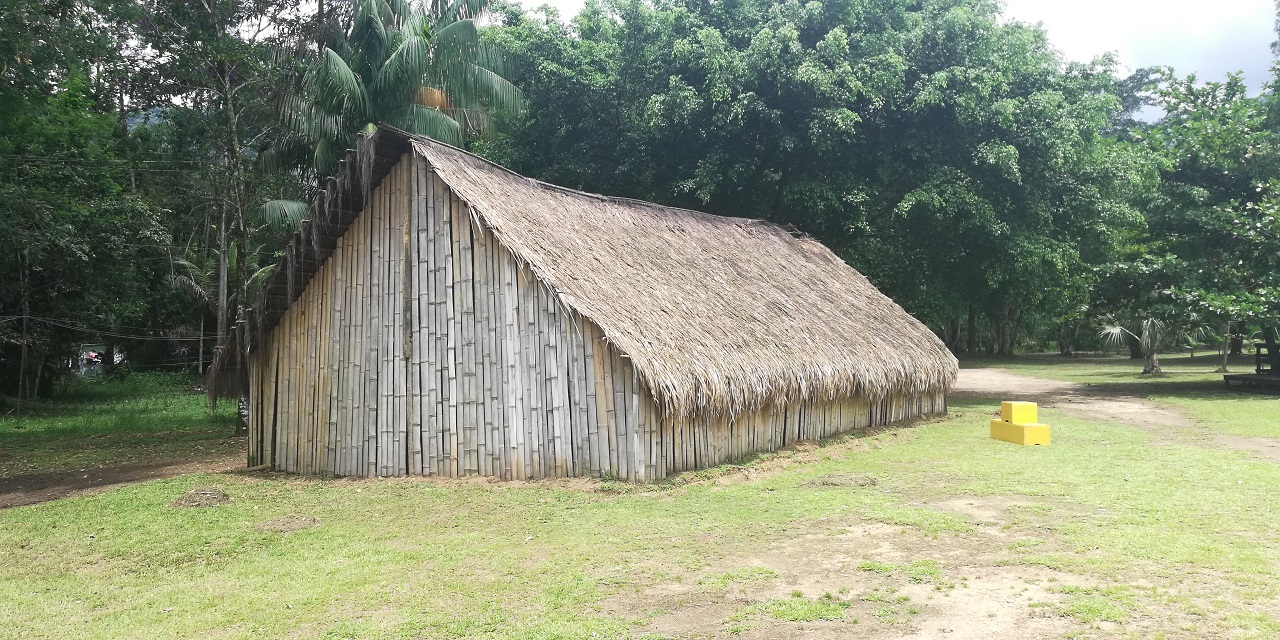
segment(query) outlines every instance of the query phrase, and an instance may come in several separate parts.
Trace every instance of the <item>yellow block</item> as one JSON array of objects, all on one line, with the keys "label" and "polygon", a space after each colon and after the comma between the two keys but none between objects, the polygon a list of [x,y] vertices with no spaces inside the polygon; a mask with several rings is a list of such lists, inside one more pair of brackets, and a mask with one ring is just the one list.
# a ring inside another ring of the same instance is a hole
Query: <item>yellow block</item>
[{"label": "yellow block", "polygon": [[1037,404],[1033,402],[1001,402],[1001,418],[1005,422],[1030,425],[1038,423],[1038,411]]},{"label": "yellow block", "polygon": [[995,420],[990,420],[990,436],[995,439],[1001,440],[1023,445],[1050,445],[1050,426],[1036,423],[1028,424],[1019,424]]}]

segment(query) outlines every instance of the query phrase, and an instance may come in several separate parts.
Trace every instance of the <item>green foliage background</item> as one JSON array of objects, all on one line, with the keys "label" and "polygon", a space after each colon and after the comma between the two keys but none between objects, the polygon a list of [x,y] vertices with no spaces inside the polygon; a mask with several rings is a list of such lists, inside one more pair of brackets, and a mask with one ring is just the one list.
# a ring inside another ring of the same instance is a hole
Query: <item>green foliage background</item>
[{"label": "green foliage background", "polygon": [[[998,3],[983,0],[593,1],[574,19],[476,0],[384,3],[221,0],[195,4],[129,0],[0,0],[0,273],[0,395],[14,395],[21,354],[45,391],[81,342],[122,344],[133,366],[193,368],[220,342],[300,218],[306,201],[339,147],[376,121],[390,120],[447,138],[525,174],[565,186],[793,226],[822,240],[960,352],[1099,348],[1099,327],[1160,325],[1216,340],[1230,319],[1242,335],[1272,325],[1280,313],[1280,158],[1275,151],[1280,102],[1248,93],[1237,75],[1209,83],[1160,67],[1120,77],[1114,58],[1074,64],[1061,58],[1040,28],[1003,20]],[[1158,104],[1164,118],[1146,123],[1134,115],[1147,104]]]}]

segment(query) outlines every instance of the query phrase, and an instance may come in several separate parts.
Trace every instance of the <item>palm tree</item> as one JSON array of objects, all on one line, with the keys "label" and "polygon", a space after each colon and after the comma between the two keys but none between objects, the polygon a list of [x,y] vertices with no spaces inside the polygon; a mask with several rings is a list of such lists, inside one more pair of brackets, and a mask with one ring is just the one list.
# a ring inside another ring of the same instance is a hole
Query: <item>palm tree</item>
[{"label": "palm tree", "polygon": [[[273,150],[278,159],[292,155],[297,163],[322,176],[332,172],[345,149],[352,148],[357,133],[370,131],[380,122],[455,145],[492,131],[498,114],[519,112],[523,101],[520,91],[504,78],[505,66],[499,53],[481,39],[474,21],[488,8],[489,0],[429,0],[427,5],[404,0],[351,0],[346,27],[311,59],[295,93],[281,101],[281,119],[292,136]],[[282,210],[283,204],[273,203],[266,215],[298,217],[304,210]]]},{"label": "palm tree", "polygon": [[1162,374],[1158,353],[1170,340],[1183,342],[1198,341],[1208,334],[1209,328],[1192,313],[1180,323],[1173,326],[1158,318],[1149,316],[1141,319],[1135,331],[1115,322],[1105,325],[1099,333],[1099,337],[1116,346],[1124,345],[1129,336],[1137,340],[1145,360],[1143,374]]}]

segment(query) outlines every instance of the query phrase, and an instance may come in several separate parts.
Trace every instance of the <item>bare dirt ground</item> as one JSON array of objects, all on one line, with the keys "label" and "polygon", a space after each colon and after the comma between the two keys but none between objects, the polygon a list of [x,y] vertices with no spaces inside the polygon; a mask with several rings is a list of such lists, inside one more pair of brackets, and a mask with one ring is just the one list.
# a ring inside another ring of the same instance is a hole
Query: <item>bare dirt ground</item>
[{"label": "bare dirt ground", "polygon": [[1105,387],[1029,377],[998,369],[963,369],[953,391],[956,396],[985,397],[997,397],[1001,399],[1033,401],[1045,407],[1058,408],[1083,417],[1132,425],[1143,429],[1160,428],[1183,428],[1195,426],[1194,421],[1172,409],[1160,406],[1133,395],[1118,395]]},{"label": "bare dirt ground", "polygon": [[[716,567],[705,572],[709,576],[751,568],[768,572],[765,579],[720,587],[697,579],[659,585],[639,591],[619,594],[605,604],[606,611],[652,619],[640,632],[681,639],[738,638],[753,640],[816,638],[1026,639],[1059,637],[1080,626],[1050,611],[1061,597],[1054,587],[1082,583],[1078,576],[1037,566],[998,566],[996,554],[1015,537],[994,521],[965,536],[927,536],[903,527],[870,522],[814,522],[804,535],[778,543],[761,555],[735,559],[735,564]],[[790,622],[756,612],[761,603],[785,602],[799,594],[808,599],[830,597],[850,604],[840,620]],[[934,561],[940,568],[936,577],[915,580],[901,569],[924,558]],[[996,504],[983,505],[983,518],[1005,511]]]},{"label": "bare dirt ground", "polygon": [[0,509],[20,506],[102,491],[120,485],[196,473],[222,473],[235,471],[244,468],[244,454],[205,454],[195,456],[163,459],[115,465],[105,465],[48,472],[0,476]]},{"label": "bare dirt ground", "polygon": [[1033,401],[1044,407],[1056,408],[1084,418],[1121,423],[1187,443],[1246,452],[1265,460],[1280,464],[1280,442],[1269,438],[1245,437],[1226,434],[1205,434],[1197,432],[1195,421],[1173,408],[1156,404],[1137,396],[1118,392],[1108,386],[1090,385],[1028,377],[997,369],[963,369],[953,391],[954,395]]}]

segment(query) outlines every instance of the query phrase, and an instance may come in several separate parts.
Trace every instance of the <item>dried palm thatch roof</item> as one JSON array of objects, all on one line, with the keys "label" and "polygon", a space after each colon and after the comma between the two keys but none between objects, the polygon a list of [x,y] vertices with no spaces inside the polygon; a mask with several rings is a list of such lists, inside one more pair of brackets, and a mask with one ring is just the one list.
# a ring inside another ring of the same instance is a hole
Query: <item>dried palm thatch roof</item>
[{"label": "dried palm thatch roof", "polygon": [[957,376],[957,360],[930,331],[819,242],[767,222],[717,216],[637,201],[583,193],[528,179],[454,147],[384,128],[377,136],[403,139],[470,208],[473,216],[562,299],[566,307],[595,323],[607,338],[633,365],[657,400],[675,414],[742,412],[773,402],[827,399],[857,394],[875,398],[946,391]]}]

